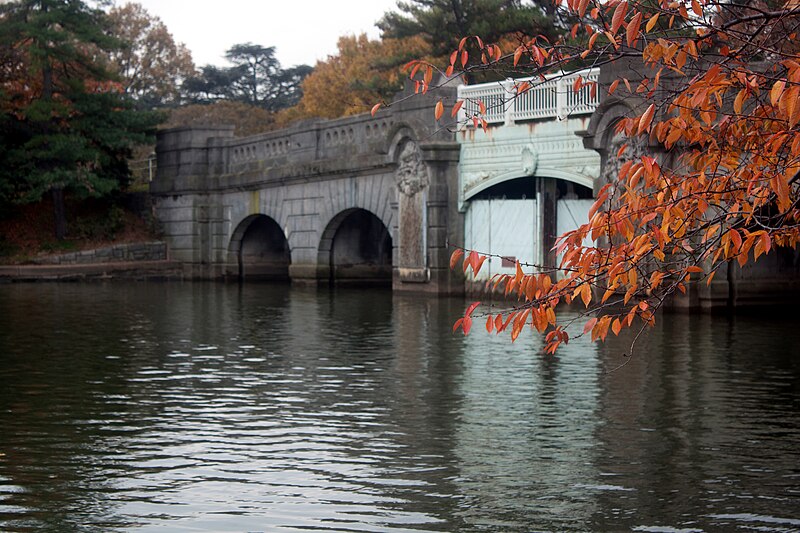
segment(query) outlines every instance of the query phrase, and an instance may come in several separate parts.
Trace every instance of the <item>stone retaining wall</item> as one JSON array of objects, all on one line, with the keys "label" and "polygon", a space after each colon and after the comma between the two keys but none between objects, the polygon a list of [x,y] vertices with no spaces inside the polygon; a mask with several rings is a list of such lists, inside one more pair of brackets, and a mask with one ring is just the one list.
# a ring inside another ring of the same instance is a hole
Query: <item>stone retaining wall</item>
[{"label": "stone retaining wall", "polygon": [[165,242],[156,241],[143,243],[121,244],[108,247],[32,259],[31,263],[39,265],[63,265],[144,261],[163,261],[167,259],[167,248]]}]

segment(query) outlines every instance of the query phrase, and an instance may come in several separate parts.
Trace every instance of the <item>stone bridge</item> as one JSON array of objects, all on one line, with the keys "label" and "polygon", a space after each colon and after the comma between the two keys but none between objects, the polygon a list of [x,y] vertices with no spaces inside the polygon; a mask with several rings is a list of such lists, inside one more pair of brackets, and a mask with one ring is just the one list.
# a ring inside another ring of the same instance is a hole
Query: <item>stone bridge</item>
[{"label": "stone bridge", "polygon": [[157,212],[170,246],[171,259],[183,262],[191,278],[289,279],[301,283],[337,282],[392,283],[394,288],[444,292],[458,291],[464,283],[448,269],[448,242],[463,243],[463,217],[458,211],[458,160],[460,147],[452,134],[435,123],[432,110],[437,97],[429,95],[399,101],[374,117],[367,115],[328,121],[305,121],[280,131],[244,138],[234,138],[232,128],[178,128],[160,132],[157,141],[158,175],[151,185]]},{"label": "stone bridge", "polygon": [[[160,131],[157,142],[158,172],[150,186],[172,259],[182,263],[187,277],[284,280],[300,283],[385,283],[396,289],[456,294],[465,290],[464,276],[449,269],[450,244],[494,254],[484,267],[482,277],[512,270],[516,262],[549,266],[557,261],[551,251],[556,236],[585,222],[593,197],[602,182],[613,177],[621,162],[617,151],[624,141],[613,134],[615,121],[636,112],[641,103],[635,95],[607,97],[600,103],[588,87],[575,94],[571,86],[577,75],[606,87],[622,73],[616,68],[584,71],[537,81],[531,90],[517,97],[513,81],[445,89],[425,95],[400,94],[393,105],[376,113],[333,120],[304,121],[281,131],[235,139],[232,128],[183,128]],[[780,300],[782,295],[800,291],[800,260],[796,251],[780,251],[741,272],[735,263],[708,287],[702,286],[677,303],[687,307],[713,307]],[[487,132],[465,125],[455,132],[434,121],[433,107],[440,98],[448,109],[458,98],[465,101],[459,118],[469,123],[480,107],[486,106]],[[658,153],[656,146],[635,148]],[[659,154],[667,160],[675,154]]]},{"label": "stone bridge", "polygon": [[[395,290],[462,292],[464,277],[449,270],[450,244],[468,246],[531,263],[553,262],[547,253],[557,231],[580,222],[580,201],[590,197],[601,159],[595,151],[584,149],[577,134],[584,129],[597,102],[587,93],[574,96],[571,87],[574,76],[546,83],[521,98],[513,98],[509,82],[442,90],[422,96],[399,95],[393,105],[376,113],[334,120],[305,121],[283,130],[246,138],[234,138],[232,128],[180,128],[160,131],[157,142],[158,173],[151,187],[173,260],[182,261],[190,278],[288,279],[301,283],[391,283]],[[467,127],[455,133],[434,121],[433,106],[441,97],[449,107],[458,97],[468,101],[461,111],[463,119],[476,112],[479,100],[487,106],[488,133]],[[568,223],[557,224],[557,210],[572,201]],[[523,246],[501,242],[506,234],[525,235]],[[499,209],[509,215],[505,220],[490,214]],[[493,260],[486,272],[503,268]],[[595,71],[580,74],[596,77]]]}]

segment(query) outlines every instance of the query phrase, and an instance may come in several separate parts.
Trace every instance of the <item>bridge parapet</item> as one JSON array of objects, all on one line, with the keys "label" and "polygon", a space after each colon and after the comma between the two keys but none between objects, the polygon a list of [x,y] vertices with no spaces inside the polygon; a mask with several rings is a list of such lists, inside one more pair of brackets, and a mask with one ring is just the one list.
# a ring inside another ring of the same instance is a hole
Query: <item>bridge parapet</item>
[{"label": "bridge parapet", "polygon": [[[468,86],[463,85],[458,87],[458,99],[466,101],[459,111],[460,124],[466,123],[468,119],[479,116],[481,103],[485,106],[486,112],[483,117],[488,124],[504,123],[508,125],[523,121],[550,119],[564,120],[568,117],[591,114],[599,104],[599,91],[591,87],[598,81],[600,68],[594,68],[568,73],[560,73],[547,76],[543,81],[537,77],[514,79]],[[584,81],[583,87],[577,92],[572,88],[579,77]],[[531,87],[518,94],[518,88],[527,82]]]}]

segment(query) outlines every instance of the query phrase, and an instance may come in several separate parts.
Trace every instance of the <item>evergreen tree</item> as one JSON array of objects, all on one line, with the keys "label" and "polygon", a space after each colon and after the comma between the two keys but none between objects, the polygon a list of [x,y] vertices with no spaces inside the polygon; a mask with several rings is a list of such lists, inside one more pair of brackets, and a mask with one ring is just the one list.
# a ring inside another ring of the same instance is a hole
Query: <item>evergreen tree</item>
[{"label": "evergreen tree", "polygon": [[271,111],[276,111],[296,105],[302,95],[301,82],[313,70],[308,65],[302,65],[286,69],[282,68],[279,61],[275,56],[275,48],[248,43],[233,45],[226,53],[226,58],[233,66],[224,68],[207,65],[201,68],[199,75],[186,80],[182,88],[192,102],[199,103],[209,103],[222,100],[227,100],[244,103]]},{"label": "evergreen tree", "polygon": [[530,38],[542,35],[553,41],[556,36],[564,32],[566,26],[560,22],[555,3],[550,0],[536,0],[530,3],[519,0],[411,0],[398,3],[399,12],[387,12],[377,25],[382,31],[382,38],[403,38],[419,35],[423,36],[431,46],[433,55],[437,57],[444,57],[457,48],[460,40],[466,36],[478,35],[488,43],[497,42],[510,36],[524,36]]},{"label": "evergreen tree", "polygon": [[17,0],[0,5],[0,56],[3,60],[0,93],[0,192],[6,201],[21,203],[39,201],[47,192],[53,195],[56,237],[62,240],[66,236],[65,191],[80,195],[103,196],[123,185],[129,176],[127,161],[133,146],[149,140],[160,117],[152,113],[136,111],[120,84],[106,68],[108,53],[122,45],[108,32],[108,19],[102,11],[90,7],[81,0]]}]

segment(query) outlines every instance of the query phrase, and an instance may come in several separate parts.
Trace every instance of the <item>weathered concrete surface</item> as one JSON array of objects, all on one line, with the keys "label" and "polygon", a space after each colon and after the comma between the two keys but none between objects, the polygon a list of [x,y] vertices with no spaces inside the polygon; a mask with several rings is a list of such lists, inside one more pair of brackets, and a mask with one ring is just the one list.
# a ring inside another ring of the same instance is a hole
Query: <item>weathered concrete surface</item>
[{"label": "weathered concrete surface", "polygon": [[42,265],[77,264],[139,261],[164,261],[168,259],[166,242],[155,241],[154,242],[134,243],[121,244],[89,250],[32,258],[31,263]]}]

